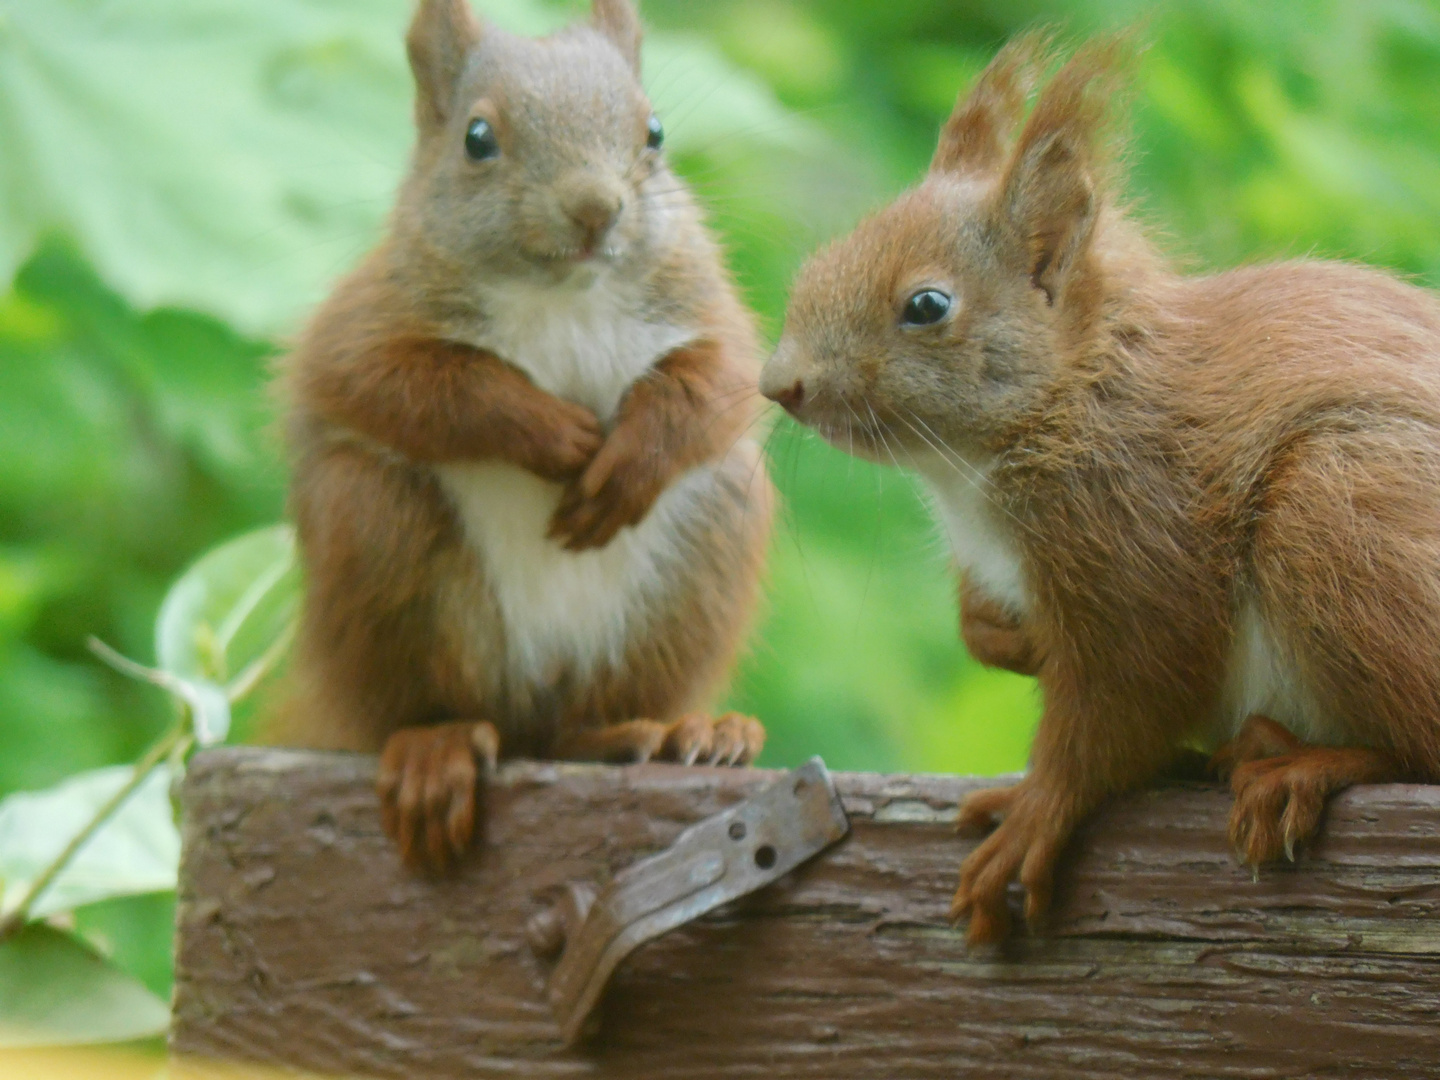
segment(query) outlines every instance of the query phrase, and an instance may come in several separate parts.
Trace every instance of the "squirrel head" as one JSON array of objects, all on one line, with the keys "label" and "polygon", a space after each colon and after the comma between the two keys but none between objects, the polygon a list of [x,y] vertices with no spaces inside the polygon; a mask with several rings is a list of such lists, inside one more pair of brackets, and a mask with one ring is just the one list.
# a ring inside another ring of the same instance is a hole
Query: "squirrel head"
[{"label": "squirrel head", "polygon": [[967,455],[988,455],[1003,445],[1007,431],[1036,406],[1096,319],[1102,292],[1094,252],[1098,224],[1105,208],[1096,148],[1105,119],[1107,84],[1116,45],[1093,47],[1067,62],[1041,91],[1027,120],[1025,110],[1049,51],[1044,36],[1034,35],[1015,40],[997,56],[947,121],[926,180],[812,259],[796,281],[781,341],[761,377],[761,391],[839,446],[877,458],[898,448],[923,455],[945,448]]},{"label": "squirrel head", "polygon": [[395,219],[398,233],[435,255],[480,274],[558,280],[582,266],[613,265],[639,253],[655,229],[671,186],[660,152],[664,133],[639,82],[641,27],[631,0],[594,0],[591,19],[540,40],[514,36],[478,20],[466,0],[421,0],[406,41],[416,85],[417,147]]}]

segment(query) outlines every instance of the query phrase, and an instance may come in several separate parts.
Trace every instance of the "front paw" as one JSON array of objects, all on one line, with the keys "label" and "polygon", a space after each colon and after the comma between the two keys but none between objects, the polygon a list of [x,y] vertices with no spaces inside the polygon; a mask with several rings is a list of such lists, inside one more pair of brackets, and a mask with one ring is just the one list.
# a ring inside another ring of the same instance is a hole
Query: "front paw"
[{"label": "front paw", "polygon": [[560,756],[574,760],[594,760],[617,763],[669,762],[686,765],[744,766],[753,761],[763,748],[767,732],[757,719],[732,712],[716,718],[700,713],[691,714],[672,722],[638,720],[611,724],[575,732],[560,745]]},{"label": "front paw", "polygon": [[1267,717],[1257,714],[1249,717],[1234,737],[1218,748],[1211,757],[1209,763],[1211,774],[1222,781],[1229,781],[1239,767],[1250,762],[1296,754],[1306,745],[1286,728]]},{"label": "front paw", "polygon": [[1294,861],[1296,845],[1310,839],[1317,830],[1326,794],[1323,785],[1313,782],[1303,764],[1303,758],[1291,755],[1245,762],[1234,769],[1231,779],[1235,800],[1229,820],[1228,835],[1233,849],[1244,864],[1257,868],[1260,864],[1277,860],[1283,855]]},{"label": "front paw", "polygon": [[614,431],[583,473],[566,491],[551,521],[549,537],[561,541],[571,552],[600,548],[608,544],[622,528],[639,524],[650,510],[670,479],[671,469],[659,456],[655,447],[647,445],[638,427],[622,425]]},{"label": "front paw", "polygon": [[1328,796],[1354,784],[1400,782],[1411,777],[1389,753],[1369,748],[1304,747],[1292,754],[1243,763],[1235,769],[1230,782],[1235,798],[1229,825],[1229,838],[1240,859],[1257,871],[1260,863],[1277,860],[1282,853],[1293,862],[1297,845],[1310,841],[1317,833]]},{"label": "front paw", "polygon": [[722,766],[742,766],[750,764],[759,754],[765,742],[766,731],[757,719],[732,711],[718,718],[694,713],[669,726],[665,739],[656,754],[656,759],[688,765],[703,764]]},{"label": "front paw", "polygon": [[448,872],[470,846],[474,833],[479,760],[493,770],[499,750],[499,735],[492,723],[479,722],[404,728],[390,736],[381,757],[377,781],[384,831],[398,845],[403,863],[412,870],[439,875]]},{"label": "front paw", "polygon": [[1032,929],[1041,925],[1051,903],[1055,862],[1073,830],[1069,815],[1063,812],[1060,803],[1024,783],[1008,788],[983,790],[967,797],[958,822],[960,829],[989,824],[999,814],[1004,819],[962,864],[959,884],[948,915],[953,923],[969,917],[968,941],[972,946],[1000,942],[1010,934],[1011,922],[1007,898],[1009,883],[1018,877],[1026,892],[1025,917]]},{"label": "front paw", "polygon": [[967,580],[963,583],[961,593],[961,636],[970,654],[982,664],[1032,676],[1038,674],[1041,664],[1041,654],[1039,648],[1019,618],[1001,604],[986,597]]},{"label": "front paw", "polygon": [[542,417],[537,417],[532,427],[527,429],[526,436],[515,449],[521,465],[542,478],[558,482],[571,481],[591,465],[604,445],[605,437],[599,421],[589,409],[556,398]]}]

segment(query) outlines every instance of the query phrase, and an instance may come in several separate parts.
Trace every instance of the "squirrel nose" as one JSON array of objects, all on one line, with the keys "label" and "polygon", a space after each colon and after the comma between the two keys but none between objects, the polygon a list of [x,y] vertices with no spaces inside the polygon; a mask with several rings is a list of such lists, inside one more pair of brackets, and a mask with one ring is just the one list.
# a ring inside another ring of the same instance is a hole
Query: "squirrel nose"
[{"label": "squirrel nose", "polygon": [[777,388],[772,388],[766,391],[766,396],[780,405],[788,412],[794,414],[803,404],[806,394],[803,380],[797,378],[790,385]]},{"label": "squirrel nose", "polygon": [[623,208],[623,202],[619,195],[592,193],[565,207],[566,215],[584,232],[587,248],[594,248],[614,226]]}]

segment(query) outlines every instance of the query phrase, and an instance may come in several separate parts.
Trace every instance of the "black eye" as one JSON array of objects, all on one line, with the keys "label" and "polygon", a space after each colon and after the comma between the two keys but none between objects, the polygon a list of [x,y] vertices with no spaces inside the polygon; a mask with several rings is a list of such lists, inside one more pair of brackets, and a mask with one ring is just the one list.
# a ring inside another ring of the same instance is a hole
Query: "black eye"
[{"label": "black eye", "polygon": [[664,145],[665,133],[663,126],[657,117],[652,115],[648,123],[648,131],[647,146],[653,150],[658,150]]},{"label": "black eye", "polygon": [[903,314],[903,319],[906,325],[930,325],[940,322],[949,314],[953,303],[952,298],[939,290],[927,289],[916,293],[906,303]]},{"label": "black eye", "polygon": [[499,157],[500,151],[498,140],[490,123],[483,119],[475,119],[470,124],[466,132],[465,147],[467,155],[473,161],[482,161]]}]

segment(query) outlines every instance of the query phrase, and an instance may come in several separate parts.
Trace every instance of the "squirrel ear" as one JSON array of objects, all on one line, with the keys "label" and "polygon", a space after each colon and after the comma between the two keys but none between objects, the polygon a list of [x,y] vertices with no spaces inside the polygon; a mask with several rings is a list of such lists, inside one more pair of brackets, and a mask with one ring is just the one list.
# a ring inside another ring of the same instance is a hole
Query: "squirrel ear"
[{"label": "squirrel ear", "polygon": [[643,32],[638,13],[631,0],[592,0],[592,21],[596,28],[612,42],[638,75],[641,68],[641,48]]},{"label": "squirrel ear", "polygon": [[421,0],[406,39],[407,50],[417,89],[416,112],[417,121],[422,128],[438,127],[445,123],[453,109],[456,90],[465,68],[468,53],[480,41],[480,26],[467,0]]},{"label": "squirrel ear", "polygon": [[948,172],[963,175],[997,171],[1004,163],[1006,143],[1021,120],[1030,94],[1051,50],[1052,33],[1041,30],[1025,34],[1009,42],[988,65],[967,95],[961,97],[953,113],[942,129],[937,149],[931,164],[931,172]]},{"label": "squirrel ear", "polygon": [[1022,247],[1032,285],[1042,290],[1053,307],[1076,266],[1084,260],[1100,208],[1096,145],[1114,85],[1113,69],[1118,43],[1110,42],[1084,50],[1065,65],[1044,89],[1023,131],[1000,188],[1000,214]]}]

